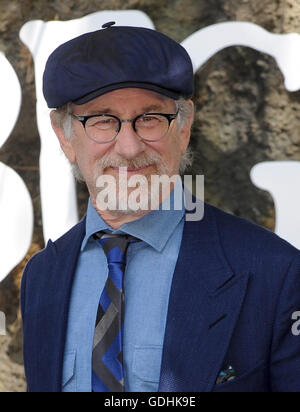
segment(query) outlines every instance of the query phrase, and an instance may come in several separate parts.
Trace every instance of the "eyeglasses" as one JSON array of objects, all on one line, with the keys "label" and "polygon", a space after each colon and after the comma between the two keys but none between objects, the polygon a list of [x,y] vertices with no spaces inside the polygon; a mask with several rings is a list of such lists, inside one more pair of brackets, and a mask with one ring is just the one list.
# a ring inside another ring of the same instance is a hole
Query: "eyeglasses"
[{"label": "eyeglasses", "polygon": [[88,137],[92,140],[98,143],[108,143],[114,141],[121,129],[123,123],[131,123],[134,130],[141,139],[151,142],[157,141],[163,138],[167,133],[173,120],[177,118],[179,111],[175,114],[151,113],[145,113],[138,116],[131,120],[121,120],[116,116],[108,114],[100,114],[88,116],[77,116],[71,114],[72,117],[82,123]]}]

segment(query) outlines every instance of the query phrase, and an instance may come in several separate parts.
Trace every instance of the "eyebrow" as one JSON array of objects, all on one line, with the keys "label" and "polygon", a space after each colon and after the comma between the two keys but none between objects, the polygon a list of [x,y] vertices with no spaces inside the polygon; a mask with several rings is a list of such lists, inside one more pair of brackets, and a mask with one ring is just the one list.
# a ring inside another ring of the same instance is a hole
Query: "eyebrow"
[{"label": "eyebrow", "polygon": [[[104,109],[93,110],[85,112],[84,112],[83,116],[87,116],[101,114],[114,114],[115,111],[109,108],[102,108]],[[146,106],[142,108],[141,107],[140,114],[152,112],[159,111],[163,110],[161,105],[158,104],[158,105],[153,104],[153,105]]]}]

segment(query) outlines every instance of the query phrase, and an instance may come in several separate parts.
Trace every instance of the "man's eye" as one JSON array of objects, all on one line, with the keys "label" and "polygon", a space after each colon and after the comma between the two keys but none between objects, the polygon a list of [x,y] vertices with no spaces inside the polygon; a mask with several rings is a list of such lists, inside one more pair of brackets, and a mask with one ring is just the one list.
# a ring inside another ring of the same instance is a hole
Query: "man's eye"
[{"label": "man's eye", "polygon": [[90,127],[105,128],[112,127],[116,125],[118,123],[116,119],[107,117],[101,117],[97,118],[92,118],[88,124]]},{"label": "man's eye", "polygon": [[160,120],[159,117],[155,116],[143,116],[138,120],[138,124],[141,126],[155,126],[155,125],[159,124]]},{"label": "man's eye", "polygon": [[148,122],[155,121],[159,121],[159,118],[155,116],[146,116],[142,118],[143,121]]},{"label": "man's eye", "polygon": [[117,122],[116,119],[115,119],[111,117],[100,117],[95,119],[97,123],[101,123],[105,124],[110,123],[115,123]]},{"label": "man's eye", "polygon": [[113,123],[116,122],[112,119],[104,119],[99,121],[96,123],[103,124]]}]

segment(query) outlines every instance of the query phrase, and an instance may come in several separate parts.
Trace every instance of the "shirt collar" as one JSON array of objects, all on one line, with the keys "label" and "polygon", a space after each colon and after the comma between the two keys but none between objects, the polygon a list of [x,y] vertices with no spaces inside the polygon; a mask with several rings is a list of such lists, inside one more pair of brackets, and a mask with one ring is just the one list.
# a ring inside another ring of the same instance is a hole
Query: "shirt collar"
[{"label": "shirt collar", "polygon": [[[171,193],[169,197],[163,202],[159,209],[152,211],[138,220],[124,224],[117,230],[112,229],[102,218],[98,213],[89,199],[89,202],[87,211],[86,228],[86,234],[83,240],[81,250],[83,251],[92,235],[98,232],[107,230],[115,234],[128,234],[138,238],[151,246],[158,251],[162,250],[178,225],[185,215],[184,201],[182,185],[181,179],[179,178],[176,183],[175,189]],[[176,210],[175,195],[181,198],[181,205],[180,210]]]}]

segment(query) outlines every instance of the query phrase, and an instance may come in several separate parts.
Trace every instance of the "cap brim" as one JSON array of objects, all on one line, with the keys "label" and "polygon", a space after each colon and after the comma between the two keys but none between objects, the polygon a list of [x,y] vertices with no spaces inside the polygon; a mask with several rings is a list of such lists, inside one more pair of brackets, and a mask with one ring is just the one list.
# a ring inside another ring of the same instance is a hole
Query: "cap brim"
[{"label": "cap brim", "polygon": [[77,105],[81,105],[87,103],[92,100],[100,96],[110,92],[118,89],[131,88],[138,88],[150,90],[158,93],[175,100],[179,100],[178,99],[183,96],[173,91],[164,88],[150,83],[132,82],[121,82],[123,83],[118,83],[107,86],[96,90],[80,98],[73,101],[73,103]]}]

